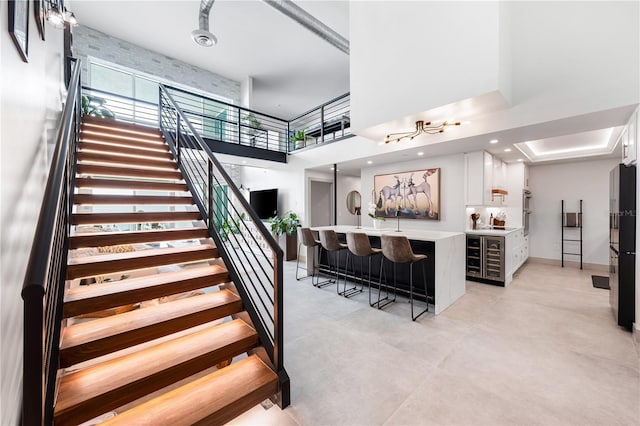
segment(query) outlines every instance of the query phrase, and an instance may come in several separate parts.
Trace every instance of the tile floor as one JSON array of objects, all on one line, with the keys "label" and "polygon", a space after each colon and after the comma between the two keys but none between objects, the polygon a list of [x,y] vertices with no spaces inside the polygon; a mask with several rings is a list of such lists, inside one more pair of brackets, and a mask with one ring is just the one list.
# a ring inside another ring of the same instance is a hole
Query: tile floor
[{"label": "tile floor", "polygon": [[277,406],[266,410],[259,406],[233,421],[235,425],[501,425],[640,425],[640,362],[631,335],[616,326],[608,304],[608,291],[591,287],[590,272],[530,263],[522,267],[508,289],[467,281],[467,294],[441,315],[427,314],[414,323],[409,319],[409,304],[404,300],[379,311],[369,307],[364,293],[347,300],[335,294],[335,285],[316,290],[308,279],[298,282],[294,278],[295,263],[289,262],[285,267],[285,364],[291,379],[292,405],[282,412]]}]

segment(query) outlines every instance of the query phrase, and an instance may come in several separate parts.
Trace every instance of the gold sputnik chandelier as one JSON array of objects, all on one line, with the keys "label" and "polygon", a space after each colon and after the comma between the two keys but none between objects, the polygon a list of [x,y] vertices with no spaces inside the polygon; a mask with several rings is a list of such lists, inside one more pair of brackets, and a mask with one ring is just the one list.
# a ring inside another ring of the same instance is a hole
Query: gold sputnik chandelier
[{"label": "gold sputnik chandelier", "polygon": [[414,131],[406,132],[392,133],[387,135],[385,141],[386,144],[393,142],[398,142],[406,138],[410,140],[423,133],[432,134],[443,133],[447,127],[456,126],[460,126],[462,122],[456,121],[457,122],[441,121],[436,123],[429,121],[426,122],[421,120],[416,122],[416,128]]}]

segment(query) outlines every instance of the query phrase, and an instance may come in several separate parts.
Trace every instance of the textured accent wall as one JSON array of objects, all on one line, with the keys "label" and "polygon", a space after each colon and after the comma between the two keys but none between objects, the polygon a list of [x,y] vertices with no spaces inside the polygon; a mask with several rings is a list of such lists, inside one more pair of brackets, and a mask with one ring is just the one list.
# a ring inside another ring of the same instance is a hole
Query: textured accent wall
[{"label": "textured accent wall", "polygon": [[217,95],[232,99],[234,103],[239,104],[240,100],[240,83],[181,61],[144,48],[101,32],[85,26],[79,26],[73,29],[73,52],[75,56],[81,59],[83,63],[82,76],[83,82],[88,82],[88,56],[94,57],[171,81]]}]

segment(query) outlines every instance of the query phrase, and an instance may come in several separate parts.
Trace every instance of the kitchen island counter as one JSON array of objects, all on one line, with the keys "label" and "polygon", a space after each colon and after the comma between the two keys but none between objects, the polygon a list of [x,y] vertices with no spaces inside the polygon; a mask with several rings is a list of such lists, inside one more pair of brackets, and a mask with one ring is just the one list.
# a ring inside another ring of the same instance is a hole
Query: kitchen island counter
[{"label": "kitchen island counter", "polygon": [[[360,232],[369,235],[373,247],[380,247],[380,235],[400,235],[405,236],[410,240],[412,247],[416,253],[425,254],[429,257],[427,261],[427,280],[436,314],[440,313],[450,306],[465,293],[465,232],[454,232],[419,230],[406,229],[401,232],[396,232],[392,229],[359,228],[355,226],[322,226],[310,228],[314,231],[329,229],[334,230],[344,242],[346,232]],[[422,288],[422,275],[417,274],[414,286],[419,292]],[[398,282],[400,290],[408,288],[408,282],[404,282],[399,274]],[[375,279],[379,278],[377,274],[378,269],[372,268],[376,272]]]}]

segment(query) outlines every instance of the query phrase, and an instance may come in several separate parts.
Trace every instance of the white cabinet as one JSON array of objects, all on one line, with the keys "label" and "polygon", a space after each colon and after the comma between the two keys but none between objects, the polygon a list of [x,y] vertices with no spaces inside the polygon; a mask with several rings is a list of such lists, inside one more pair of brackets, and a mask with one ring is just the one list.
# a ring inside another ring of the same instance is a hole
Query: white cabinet
[{"label": "white cabinet", "polygon": [[636,164],[637,160],[637,146],[639,135],[638,136],[639,128],[639,112],[637,109],[632,115],[627,125],[623,130],[620,137],[620,143],[622,144],[623,154],[623,163],[627,165]]},{"label": "white cabinet", "polygon": [[465,204],[468,206],[500,206],[506,203],[503,196],[492,196],[492,189],[497,188],[502,189],[506,189],[507,183],[507,167],[505,163],[484,151],[465,153]]},{"label": "white cabinet", "polygon": [[507,245],[506,248],[511,254],[511,266],[510,275],[516,272],[528,258],[529,249],[528,244],[529,241],[528,236],[524,236],[524,231],[522,228],[513,232],[511,240],[512,245]]}]

